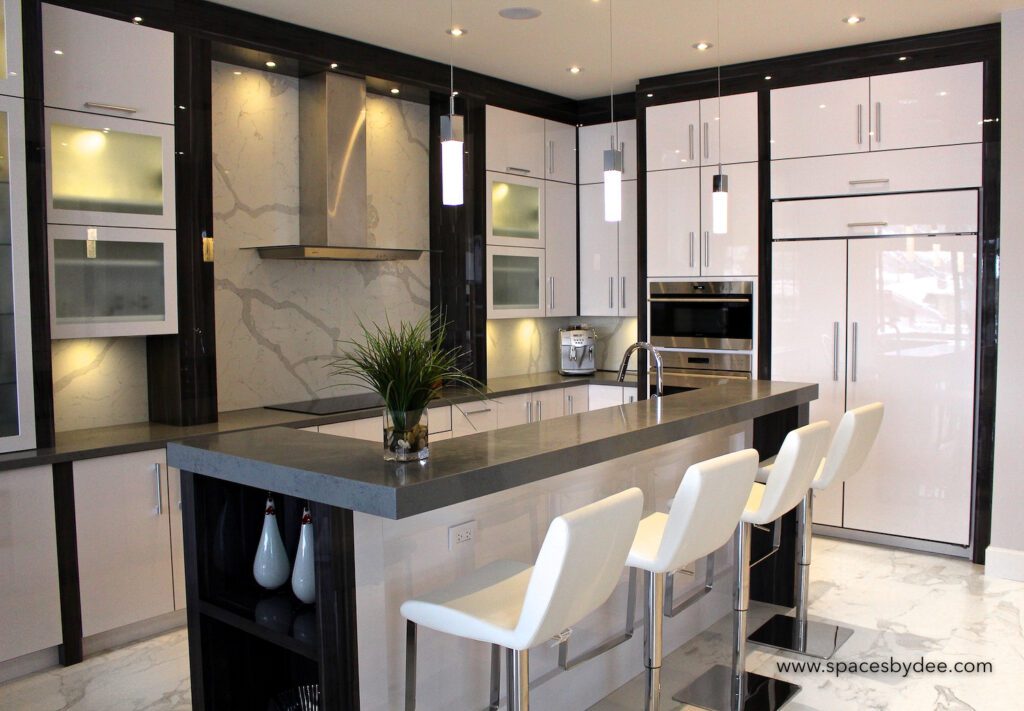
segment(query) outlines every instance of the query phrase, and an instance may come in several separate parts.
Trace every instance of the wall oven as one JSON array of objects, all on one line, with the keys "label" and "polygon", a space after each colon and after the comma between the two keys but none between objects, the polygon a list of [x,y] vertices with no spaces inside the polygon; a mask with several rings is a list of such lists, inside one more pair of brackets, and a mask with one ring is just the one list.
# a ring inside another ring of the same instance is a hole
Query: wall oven
[{"label": "wall oven", "polygon": [[749,280],[739,281],[651,281],[649,288],[649,331],[651,344],[660,349],[695,349],[741,351],[753,351],[754,327],[754,283]]}]

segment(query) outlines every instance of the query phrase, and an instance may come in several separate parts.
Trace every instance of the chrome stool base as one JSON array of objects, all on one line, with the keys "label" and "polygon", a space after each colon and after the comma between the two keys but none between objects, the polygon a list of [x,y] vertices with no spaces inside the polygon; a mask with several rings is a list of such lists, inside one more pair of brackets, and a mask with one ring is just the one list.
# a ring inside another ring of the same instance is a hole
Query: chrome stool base
[{"label": "chrome stool base", "polygon": [[781,708],[800,690],[799,686],[788,682],[744,671],[741,678],[735,675],[731,667],[717,664],[689,685],[674,695],[673,700],[683,704],[683,709],[697,708],[712,711],[774,711]]},{"label": "chrome stool base", "polygon": [[768,647],[823,659],[830,659],[837,649],[845,643],[853,634],[853,630],[828,623],[806,620],[799,620],[793,616],[776,614],[748,637],[749,641]]}]

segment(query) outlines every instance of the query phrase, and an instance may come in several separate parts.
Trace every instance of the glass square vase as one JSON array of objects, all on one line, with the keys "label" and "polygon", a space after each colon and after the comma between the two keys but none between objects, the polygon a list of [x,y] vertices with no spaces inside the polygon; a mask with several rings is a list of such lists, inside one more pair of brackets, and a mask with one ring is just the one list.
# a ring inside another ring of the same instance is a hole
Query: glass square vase
[{"label": "glass square vase", "polygon": [[429,455],[428,436],[428,409],[409,411],[394,411],[384,408],[383,448],[385,460],[403,462],[426,460]]}]

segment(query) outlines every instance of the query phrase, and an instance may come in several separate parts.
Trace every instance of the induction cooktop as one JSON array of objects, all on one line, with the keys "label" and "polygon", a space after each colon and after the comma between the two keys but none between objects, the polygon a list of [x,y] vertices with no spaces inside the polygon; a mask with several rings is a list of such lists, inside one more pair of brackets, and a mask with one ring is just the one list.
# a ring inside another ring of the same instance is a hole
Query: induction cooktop
[{"label": "induction cooktop", "polygon": [[265,408],[275,410],[314,415],[328,415],[382,407],[385,401],[376,393],[368,392],[325,398],[269,406]]}]

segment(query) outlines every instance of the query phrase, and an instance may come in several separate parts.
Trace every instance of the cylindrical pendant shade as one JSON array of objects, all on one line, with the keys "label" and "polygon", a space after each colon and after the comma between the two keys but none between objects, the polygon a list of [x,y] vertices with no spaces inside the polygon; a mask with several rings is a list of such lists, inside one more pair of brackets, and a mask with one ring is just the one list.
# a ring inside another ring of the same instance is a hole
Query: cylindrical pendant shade
[{"label": "cylindrical pendant shade", "polygon": [[726,234],[728,231],[728,176],[719,173],[713,176],[712,207],[712,232],[715,234]]},{"label": "cylindrical pendant shade", "polygon": [[610,222],[620,222],[622,210],[622,189],[621,185],[623,168],[623,155],[621,151],[614,149],[604,150],[604,199],[605,221]]},{"label": "cylindrical pendant shade", "polygon": [[453,113],[446,116],[441,116],[442,204],[449,206],[463,205],[464,200],[463,152],[464,140],[463,117]]}]

